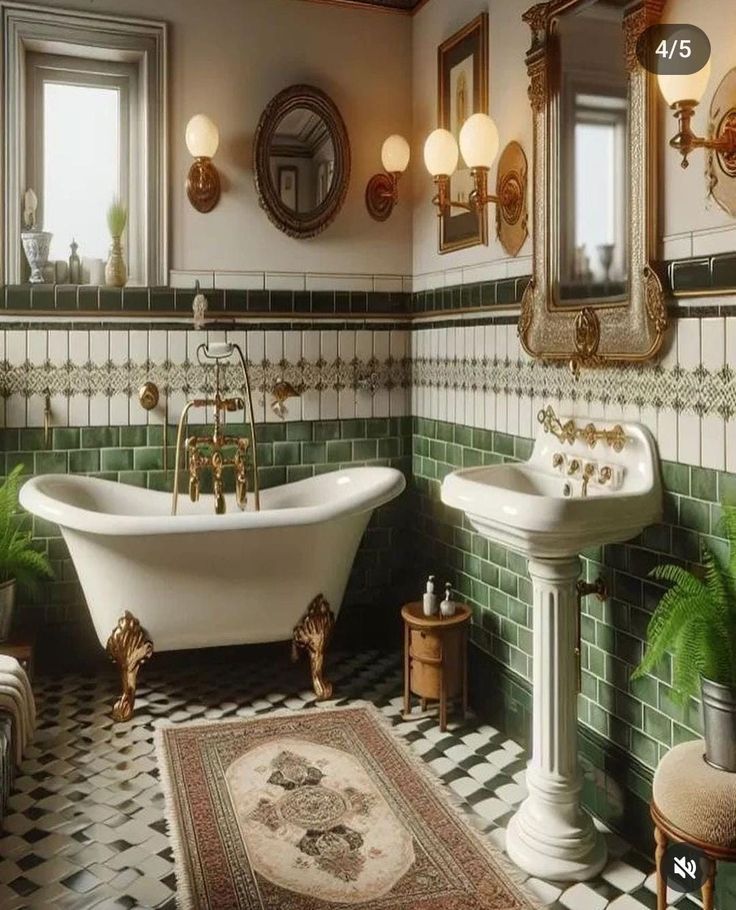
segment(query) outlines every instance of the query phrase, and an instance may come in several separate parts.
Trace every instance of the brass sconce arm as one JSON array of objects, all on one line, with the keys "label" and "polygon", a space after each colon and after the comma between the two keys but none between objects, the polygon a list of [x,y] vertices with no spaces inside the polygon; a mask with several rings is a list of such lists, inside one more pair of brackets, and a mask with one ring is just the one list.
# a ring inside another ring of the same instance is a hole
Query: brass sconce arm
[{"label": "brass sconce arm", "polygon": [[450,191],[450,176],[442,175],[433,178],[438,191],[431,202],[438,207],[439,216],[449,214],[452,208],[478,213],[479,217],[488,205],[493,204],[498,206],[505,221],[513,224],[518,220],[520,211],[524,203],[524,183],[513,173],[503,175],[500,183],[502,190],[500,194],[488,193],[489,167],[477,167],[470,170],[475,185],[467,202],[452,199]]},{"label": "brass sconce arm", "polygon": [[715,151],[722,155],[729,157],[736,157],[736,118],[726,118],[715,138],[707,138],[698,136],[693,130],[691,125],[696,103],[690,100],[677,101],[673,106],[674,114],[678,122],[678,131],[670,140],[669,145],[682,155],[681,167],[685,168],[689,167],[688,155],[695,150],[701,148]]}]

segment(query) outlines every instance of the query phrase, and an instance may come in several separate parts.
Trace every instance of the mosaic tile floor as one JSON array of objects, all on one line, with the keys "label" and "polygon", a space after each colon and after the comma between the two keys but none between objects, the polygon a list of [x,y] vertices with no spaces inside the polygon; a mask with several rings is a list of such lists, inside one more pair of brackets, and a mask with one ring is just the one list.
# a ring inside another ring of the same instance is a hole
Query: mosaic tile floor
[{"label": "mosaic tile floor", "polygon": [[[175,910],[176,883],[153,747],[153,729],[163,718],[177,722],[247,716],[284,707],[299,710],[314,704],[313,693],[306,688],[306,667],[281,669],[272,652],[247,649],[236,656],[203,652],[185,663],[172,664],[166,657],[155,660],[143,670],[135,719],[128,725],[113,725],[108,716],[116,682],[113,667],[94,678],[82,676],[46,677],[36,681],[40,729],[17,778],[0,842],[0,909],[7,910],[42,907],[107,910],[154,907]],[[368,652],[341,661],[331,673],[342,704],[358,697],[374,701],[391,720],[397,730],[464,803],[495,844],[504,846],[505,826],[519,801],[525,796],[523,749],[496,730],[471,719],[441,735],[433,718],[418,715],[406,722],[402,717],[400,657]],[[611,858],[601,878],[564,887],[530,878],[529,885],[551,910],[655,910],[652,867],[615,835],[606,834]],[[676,910],[696,910],[698,903],[681,896]]]}]

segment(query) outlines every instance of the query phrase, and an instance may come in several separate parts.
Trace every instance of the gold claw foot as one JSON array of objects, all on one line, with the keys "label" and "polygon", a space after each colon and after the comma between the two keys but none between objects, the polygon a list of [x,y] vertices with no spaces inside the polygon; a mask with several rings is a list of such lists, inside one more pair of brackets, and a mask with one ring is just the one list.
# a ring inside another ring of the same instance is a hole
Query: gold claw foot
[{"label": "gold claw foot", "polygon": [[333,690],[332,684],[324,678],[324,663],[325,651],[335,626],[335,617],[328,603],[320,593],[311,603],[304,616],[294,629],[292,645],[292,661],[298,660],[300,650],[306,651],[309,655],[313,689],[319,701],[331,698]]},{"label": "gold claw foot", "polygon": [[152,642],[136,617],[127,610],[109,637],[106,647],[107,653],[120,669],[122,682],[122,693],[112,708],[112,719],[117,722],[125,722],[132,718],[134,711],[138,672],[143,663],[151,657],[154,649]]}]

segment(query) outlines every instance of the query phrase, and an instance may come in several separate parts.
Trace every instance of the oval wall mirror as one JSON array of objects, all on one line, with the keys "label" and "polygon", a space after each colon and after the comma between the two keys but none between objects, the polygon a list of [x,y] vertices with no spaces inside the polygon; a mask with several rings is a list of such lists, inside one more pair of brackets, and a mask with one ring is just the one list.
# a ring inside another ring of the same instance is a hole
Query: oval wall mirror
[{"label": "oval wall mirror", "polygon": [[344,122],[334,102],[322,90],[306,85],[294,85],[280,92],[267,106],[260,119],[254,139],[254,163],[255,181],[260,203],[275,226],[288,235],[297,238],[308,238],[317,235],[330,225],[343,205],[348,187],[351,163],[349,139]]}]

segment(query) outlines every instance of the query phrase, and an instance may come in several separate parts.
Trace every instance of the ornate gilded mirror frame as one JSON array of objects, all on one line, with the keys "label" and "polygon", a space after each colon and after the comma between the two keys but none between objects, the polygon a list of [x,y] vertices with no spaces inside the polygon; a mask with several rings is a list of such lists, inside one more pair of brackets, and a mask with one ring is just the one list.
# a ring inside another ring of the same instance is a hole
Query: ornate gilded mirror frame
[{"label": "ornate gilded mirror frame", "polygon": [[582,305],[558,305],[559,287],[559,184],[555,169],[559,153],[558,90],[554,64],[556,49],[555,27],[559,16],[585,4],[589,0],[551,0],[533,6],[522,16],[532,30],[532,44],[526,59],[530,81],[529,96],[533,113],[533,174],[534,196],[533,225],[533,276],[523,296],[519,326],[520,341],[529,355],[547,362],[568,362],[572,368],[601,366],[616,362],[644,362],[656,356],[664,340],[668,322],[662,283],[652,264],[656,256],[657,230],[657,115],[655,78],[645,71],[636,57],[637,40],[645,29],[660,20],[666,0],[636,0],[625,8],[623,21],[630,108],[629,199],[630,243],[628,300],[622,301],[587,301]]},{"label": "ornate gilded mirror frame", "polygon": [[[312,86],[299,84],[286,88],[273,98],[262,113],[254,138],[254,167],[255,183],[260,205],[277,228],[291,237],[301,239],[314,237],[326,229],[336,218],[344,203],[347,194],[351,169],[351,151],[347,129],[338,108],[326,93]],[[335,150],[334,173],[330,188],[322,202],[314,210],[304,213],[297,213],[284,204],[272,179],[270,161],[271,149],[280,121],[292,112],[301,108],[309,110],[324,122]]]}]

